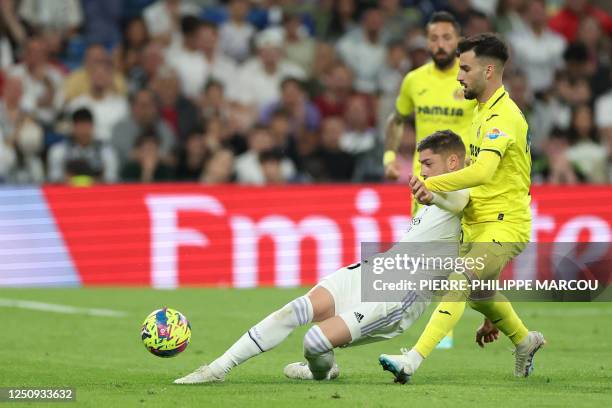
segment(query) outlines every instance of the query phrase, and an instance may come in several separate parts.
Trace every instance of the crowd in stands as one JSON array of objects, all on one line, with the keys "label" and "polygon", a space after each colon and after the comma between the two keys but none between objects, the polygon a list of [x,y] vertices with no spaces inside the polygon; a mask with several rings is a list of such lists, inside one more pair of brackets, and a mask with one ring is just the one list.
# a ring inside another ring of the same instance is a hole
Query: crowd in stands
[{"label": "crowd in stands", "polygon": [[[382,162],[384,120],[393,110],[400,84],[406,73],[428,62],[426,23],[433,11],[448,10],[460,21],[464,37],[488,31],[500,32],[511,47],[512,55],[505,72],[505,87],[524,113],[530,125],[534,183],[612,183],[612,18],[596,0],[227,0],[0,0],[0,183],[10,184],[192,181],[210,184],[222,183],[267,184],[329,182],[372,182],[384,180]],[[408,124],[399,153],[400,159],[409,174],[415,145],[414,123]]]}]

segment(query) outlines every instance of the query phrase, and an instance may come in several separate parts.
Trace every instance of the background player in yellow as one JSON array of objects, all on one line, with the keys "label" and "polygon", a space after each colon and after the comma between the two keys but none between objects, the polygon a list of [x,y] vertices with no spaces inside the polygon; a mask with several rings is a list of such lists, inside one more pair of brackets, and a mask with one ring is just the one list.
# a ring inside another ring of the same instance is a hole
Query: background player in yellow
[{"label": "background player in yellow", "polygon": [[[461,136],[464,142],[469,130],[476,101],[464,98],[463,91],[457,79],[459,67],[456,53],[460,35],[460,27],[453,15],[447,12],[435,12],[427,25],[427,42],[432,61],[408,73],[403,80],[396,102],[396,110],[388,119],[386,127],[385,155],[384,157],[385,171],[388,178],[395,179],[399,178],[399,169],[395,163],[395,153],[399,146],[404,130],[404,124],[408,116],[415,114],[416,146],[423,139],[439,130],[449,129]],[[413,174],[420,175],[420,164],[415,150],[413,165]],[[412,214],[416,214],[418,207],[417,201],[413,199]]]},{"label": "background player in yellow", "polygon": [[[531,225],[529,188],[531,164],[528,127],[524,116],[502,86],[503,69],[508,57],[508,48],[496,34],[486,33],[463,40],[459,44],[460,62],[459,81],[463,87],[466,99],[478,101],[469,138],[469,151],[472,161],[470,166],[451,174],[428,178],[424,182],[413,176],[410,182],[415,197],[425,205],[433,199],[430,191],[452,191],[470,188],[470,201],[465,209],[462,221],[466,251],[464,256],[474,258],[487,254],[484,270],[453,276],[458,279],[496,279],[507,262],[520,253],[530,237]],[[482,299],[482,293],[449,291],[434,311],[428,324],[414,348],[398,356],[381,355],[380,361],[384,368],[392,372],[398,382],[406,382],[446,333],[454,327],[464,312],[466,302],[488,318],[478,333],[487,336],[498,328],[515,344],[515,376],[526,377],[532,372],[534,355],[545,343],[542,333],[529,332],[505,297],[499,294]]]}]

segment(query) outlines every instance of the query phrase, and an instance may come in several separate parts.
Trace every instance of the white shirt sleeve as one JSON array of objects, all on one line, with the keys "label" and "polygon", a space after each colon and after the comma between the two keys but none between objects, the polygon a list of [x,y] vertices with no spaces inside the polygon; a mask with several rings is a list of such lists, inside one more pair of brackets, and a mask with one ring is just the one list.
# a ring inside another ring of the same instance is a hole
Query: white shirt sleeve
[{"label": "white shirt sleeve", "polygon": [[469,190],[467,189],[460,190],[451,192],[432,192],[433,196],[432,204],[433,204],[440,208],[448,211],[454,214],[460,214],[463,210],[469,201]]}]

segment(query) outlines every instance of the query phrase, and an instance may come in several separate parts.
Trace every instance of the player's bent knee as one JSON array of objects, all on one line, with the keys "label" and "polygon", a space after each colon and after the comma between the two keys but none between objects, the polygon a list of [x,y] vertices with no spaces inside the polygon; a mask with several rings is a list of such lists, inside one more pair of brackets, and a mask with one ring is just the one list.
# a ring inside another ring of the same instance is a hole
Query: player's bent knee
[{"label": "player's bent knee", "polygon": [[319,327],[320,326],[312,326],[307,332],[304,337],[303,346],[305,355],[316,355],[325,353],[333,349],[333,347],[331,343]]}]

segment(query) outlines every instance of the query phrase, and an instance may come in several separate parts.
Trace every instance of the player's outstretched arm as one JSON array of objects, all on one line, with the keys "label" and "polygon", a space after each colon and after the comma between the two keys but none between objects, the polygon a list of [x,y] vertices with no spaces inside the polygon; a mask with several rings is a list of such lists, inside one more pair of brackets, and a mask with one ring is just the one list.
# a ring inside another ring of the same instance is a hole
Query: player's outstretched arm
[{"label": "player's outstretched arm", "polygon": [[469,201],[469,189],[450,192],[436,192],[432,193],[432,197],[431,204],[435,205],[440,208],[444,210],[448,211],[454,214],[461,214],[463,210]]},{"label": "player's outstretched arm", "polygon": [[457,171],[448,173],[438,176],[431,177],[424,181],[425,187],[432,192],[444,192],[455,191],[478,186],[489,182],[493,177],[501,160],[500,155],[494,151],[485,151],[481,150],[477,161],[469,166]]}]

